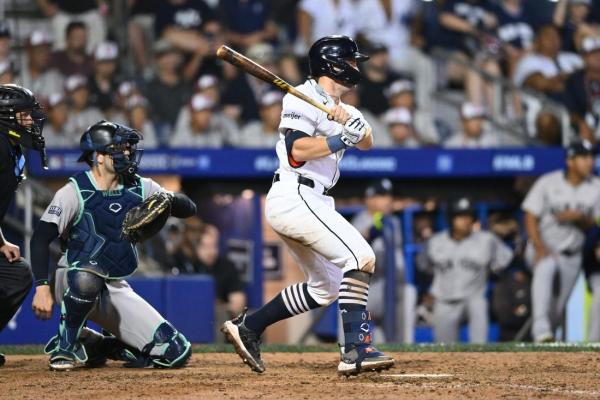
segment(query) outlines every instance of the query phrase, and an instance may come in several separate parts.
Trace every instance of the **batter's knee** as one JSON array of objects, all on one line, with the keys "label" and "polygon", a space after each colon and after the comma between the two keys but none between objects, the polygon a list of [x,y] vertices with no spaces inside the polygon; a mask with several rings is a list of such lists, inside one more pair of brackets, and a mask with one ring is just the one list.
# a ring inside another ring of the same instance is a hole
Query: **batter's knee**
[{"label": "batter's knee", "polygon": [[349,265],[349,267],[344,268],[343,271],[346,272],[357,269],[370,274],[374,274],[375,267],[376,257],[372,249],[368,247],[359,252],[354,252],[352,261]]},{"label": "batter's knee", "polygon": [[168,321],[163,321],[155,331],[152,342],[145,346],[142,352],[147,354],[150,358],[155,367],[164,368],[176,368],[184,366],[191,355],[191,345],[184,335],[178,332]]},{"label": "batter's knee", "polygon": [[101,277],[93,273],[85,271],[72,269],[67,272],[68,285],[71,292],[85,299],[92,299],[99,295],[105,283],[104,278]]}]

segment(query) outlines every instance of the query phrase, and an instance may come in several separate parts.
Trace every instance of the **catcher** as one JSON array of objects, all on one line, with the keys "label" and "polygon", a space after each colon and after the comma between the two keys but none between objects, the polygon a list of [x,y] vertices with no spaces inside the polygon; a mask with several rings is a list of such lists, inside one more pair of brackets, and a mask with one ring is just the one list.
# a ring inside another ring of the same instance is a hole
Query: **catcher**
[{"label": "catcher", "polygon": [[[128,127],[107,121],[101,121],[89,127],[81,137],[80,146],[83,153],[78,161],[88,163],[90,170],[75,174],[56,194],[36,227],[31,241],[32,267],[37,286],[32,306],[37,318],[50,319],[54,302],[61,305],[61,320],[57,335],[50,340],[45,350],[50,355],[49,368],[57,371],[72,370],[77,362],[97,365],[99,358],[98,349],[115,354],[114,347],[106,349],[106,341],[121,347],[122,353],[129,356],[130,366],[171,368],[182,366],[191,355],[190,342],[133,290],[124,279],[137,269],[137,254],[133,242],[144,240],[159,231],[169,215],[185,219],[195,214],[196,206],[186,195],[169,193],[154,181],[136,174],[142,152],[137,146],[142,137],[138,132]],[[64,253],[59,262],[55,274],[49,276],[49,245],[56,237],[60,237]],[[105,336],[84,327],[86,320],[93,321],[113,336]]]}]

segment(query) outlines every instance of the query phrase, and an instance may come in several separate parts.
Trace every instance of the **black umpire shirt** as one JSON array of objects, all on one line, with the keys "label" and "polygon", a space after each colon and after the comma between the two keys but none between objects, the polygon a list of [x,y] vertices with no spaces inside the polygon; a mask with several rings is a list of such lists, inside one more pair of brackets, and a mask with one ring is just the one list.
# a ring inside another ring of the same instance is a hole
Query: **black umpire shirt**
[{"label": "black umpire shirt", "polygon": [[0,222],[2,221],[14,197],[18,184],[18,180],[15,171],[15,155],[17,150],[10,142],[8,138],[5,134],[0,133]]}]

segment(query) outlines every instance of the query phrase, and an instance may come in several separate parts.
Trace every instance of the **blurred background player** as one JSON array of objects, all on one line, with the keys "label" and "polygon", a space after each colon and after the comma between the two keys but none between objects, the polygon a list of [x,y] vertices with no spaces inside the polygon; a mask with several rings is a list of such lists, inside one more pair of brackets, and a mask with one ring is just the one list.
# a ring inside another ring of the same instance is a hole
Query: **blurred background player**
[{"label": "blurred background player", "polygon": [[538,342],[554,341],[556,329],[560,325],[565,307],[580,271],[582,260],[582,250],[586,233],[600,216],[600,180],[592,175],[594,161],[592,144],[586,141],[578,141],[571,143],[566,152],[566,168],[542,175],[530,190],[522,204],[522,208],[525,213],[525,226],[529,240],[526,252],[527,260],[533,271],[532,292],[532,304],[533,320],[532,331],[533,339]]}]

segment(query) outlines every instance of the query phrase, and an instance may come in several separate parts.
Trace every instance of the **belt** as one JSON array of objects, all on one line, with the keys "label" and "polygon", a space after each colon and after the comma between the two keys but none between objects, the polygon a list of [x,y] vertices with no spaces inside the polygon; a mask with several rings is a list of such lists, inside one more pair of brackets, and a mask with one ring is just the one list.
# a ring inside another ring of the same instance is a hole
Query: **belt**
[{"label": "belt", "polygon": [[569,257],[574,256],[580,253],[582,251],[580,250],[571,250],[567,249],[560,252],[560,254]]},{"label": "belt", "polygon": [[[297,182],[300,184],[304,185],[313,189],[315,188],[315,183],[312,179],[305,177],[301,175],[297,175]],[[277,182],[281,180],[280,174],[276,172],[273,179],[273,183]],[[327,194],[328,190],[328,189],[324,187],[322,195],[323,194]]]}]

